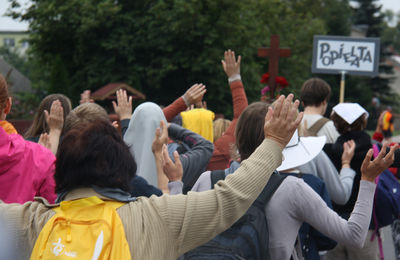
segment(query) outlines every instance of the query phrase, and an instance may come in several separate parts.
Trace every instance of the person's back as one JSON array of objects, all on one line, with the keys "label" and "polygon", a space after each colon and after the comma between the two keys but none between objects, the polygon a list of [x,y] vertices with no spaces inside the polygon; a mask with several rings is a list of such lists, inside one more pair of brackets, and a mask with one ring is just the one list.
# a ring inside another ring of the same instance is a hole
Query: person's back
[{"label": "person's back", "polygon": [[[325,144],[324,150],[335,166],[339,171],[341,167],[341,155],[343,151],[343,144],[350,140],[354,140],[356,147],[354,157],[351,163],[351,168],[355,170],[356,173],[350,198],[348,202],[344,205],[334,205],[334,209],[343,217],[347,219],[352,211],[356,202],[361,176],[361,166],[365,156],[370,148],[372,147],[370,136],[364,131],[367,123],[367,113],[362,107],[354,103],[343,103],[334,107],[334,112],[331,117],[336,127],[341,135],[334,144]],[[356,109],[361,109],[358,112],[358,116],[352,121],[348,122],[343,118],[347,118],[345,112],[344,114],[340,108],[345,107],[344,112],[349,111],[354,114],[356,113]],[[335,111],[338,107],[339,110]]]},{"label": "person's back", "polygon": [[[51,151],[38,144],[25,141],[19,134],[9,134],[0,126],[0,200],[10,203],[24,203],[27,201],[33,200],[34,196],[42,196],[52,202],[55,200],[55,190],[54,192],[55,183],[53,178],[55,157]],[[0,73],[0,120],[5,120],[7,115],[11,109],[11,98],[9,95],[7,83],[4,77]]]},{"label": "person's back", "polygon": [[302,123],[302,127],[309,131],[308,135],[313,136],[327,136],[327,143],[334,143],[339,135],[334,127],[333,122],[328,119],[323,117],[326,111],[331,92],[331,88],[324,80],[317,78],[311,78],[304,83],[301,89],[301,95],[300,99],[304,108],[304,115]]},{"label": "person's back", "polygon": [[17,134],[8,134],[0,127],[0,199],[8,203],[24,203],[33,200],[35,196],[42,196],[53,203],[56,197],[54,189],[55,183],[53,178],[55,157],[50,150],[38,144],[24,140],[23,137]]},{"label": "person's back", "polygon": [[[235,175],[230,176],[212,191],[203,193],[192,193],[180,196],[167,196],[146,198],[141,197],[118,208],[117,212],[123,224],[132,259],[175,259],[181,254],[205,242],[226,229],[244,214],[263,189],[274,170],[282,160],[281,150],[288,142],[287,136],[291,135],[302,119],[294,114],[299,102],[292,105],[293,94],[286,101],[281,97],[282,111],[289,111],[287,116],[279,111],[265,121],[269,128],[264,131],[263,140],[259,147],[248,159],[243,161]],[[64,200],[68,201],[96,196],[102,199],[117,200],[109,196],[105,196],[95,190],[98,187],[109,192],[114,191],[119,196],[129,192],[129,181],[135,174],[136,164],[127,147],[117,132],[109,123],[104,122],[98,125],[94,124],[80,130],[71,131],[64,136],[57,155],[55,181],[56,179],[56,192],[66,194]],[[24,245],[21,249],[25,260],[29,257],[36,240],[43,227],[55,213],[45,201],[28,203],[23,205],[7,204],[0,201],[0,210],[11,227],[11,231],[16,237],[18,245]],[[163,141],[156,140],[158,149]]]}]

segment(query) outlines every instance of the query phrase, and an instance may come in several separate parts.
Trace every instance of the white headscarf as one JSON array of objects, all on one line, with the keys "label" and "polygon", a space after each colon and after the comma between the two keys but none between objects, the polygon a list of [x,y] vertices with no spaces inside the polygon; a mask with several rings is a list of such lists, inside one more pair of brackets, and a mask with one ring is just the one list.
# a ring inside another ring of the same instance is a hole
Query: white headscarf
[{"label": "white headscarf", "polygon": [[154,156],[151,148],[156,129],[160,126],[160,121],[162,120],[167,121],[161,109],[157,104],[150,102],[145,102],[136,108],[132,116],[127,130],[124,136],[124,141],[129,147],[131,154],[133,155],[137,165],[137,170],[136,174],[144,178],[152,185],[156,187],[158,186],[157,171]]}]

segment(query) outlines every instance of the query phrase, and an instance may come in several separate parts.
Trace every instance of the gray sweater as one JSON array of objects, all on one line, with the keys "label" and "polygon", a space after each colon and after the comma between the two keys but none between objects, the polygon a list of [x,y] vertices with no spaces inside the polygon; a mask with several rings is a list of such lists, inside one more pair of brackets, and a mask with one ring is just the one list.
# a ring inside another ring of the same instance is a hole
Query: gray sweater
[{"label": "gray sweater", "polygon": [[307,163],[301,166],[297,167],[300,172],[314,175],[318,177],[324,181],[326,185],[329,195],[334,203],[341,205],[344,205],[349,200],[352,190],[355,175],[355,171],[350,168],[342,168],[339,174],[336,168],[331,161],[324,151],[321,151],[314,159]]},{"label": "gray sweater", "polygon": [[[288,176],[279,187],[268,204],[265,209],[268,225],[270,237],[270,242],[269,247],[271,259],[289,259],[294,250],[294,246],[300,226],[304,222],[308,223],[325,235],[341,243],[360,248],[362,247],[366,238],[371,216],[373,200],[376,184],[366,181],[361,181],[357,203],[348,221],[337,215],[337,213],[330,209],[317,193],[316,193],[301,179],[292,176]],[[202,174],[196,183],[193,187],[192,191],[202,191],[209,190],[211,186],[210,170]],[[179,182],[171,182],[169,186],[171,194],[179,193],[181,185]],[[295,259],[297,255],[293,255]]]}]

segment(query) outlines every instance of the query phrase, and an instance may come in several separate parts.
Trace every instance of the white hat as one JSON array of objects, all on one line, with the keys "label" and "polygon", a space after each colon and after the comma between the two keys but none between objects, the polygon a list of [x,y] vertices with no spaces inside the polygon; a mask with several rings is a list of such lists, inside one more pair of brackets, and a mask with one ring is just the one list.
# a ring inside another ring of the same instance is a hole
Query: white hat
[{"label": "white hat", "polygon": [[314,158],[320,153],[324,146],[326,141],[326,136],[314,137],[299,137],[297,129],[291,139],[283,151],[284,159],[282,163],[277,169],[278,171],[282,171],[295,168],[299,166],[303,165],[310,161]]},{"label": "white hat", "polygon": [[337,114],[350,125],[360,117],[364,114],[366,114],[368,119],[369,114],[364,108],[357,103],[341,103],[333,107],[333,111]]}]

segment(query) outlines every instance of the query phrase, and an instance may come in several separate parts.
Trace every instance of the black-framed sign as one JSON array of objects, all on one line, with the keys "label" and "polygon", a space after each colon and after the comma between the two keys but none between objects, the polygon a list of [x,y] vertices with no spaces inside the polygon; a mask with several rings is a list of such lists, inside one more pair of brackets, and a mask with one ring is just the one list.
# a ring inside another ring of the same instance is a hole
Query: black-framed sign
[{"label": "black-framed sign", "polygon": [[328,36],[316,35],[314,38],[313,52],[312,71],[313,73],[328,74],[341,74],[343,71],[347,74],[374,76],[378,75],[378,71],[380,48],[380,38],[358,38],[335,36]]}]

